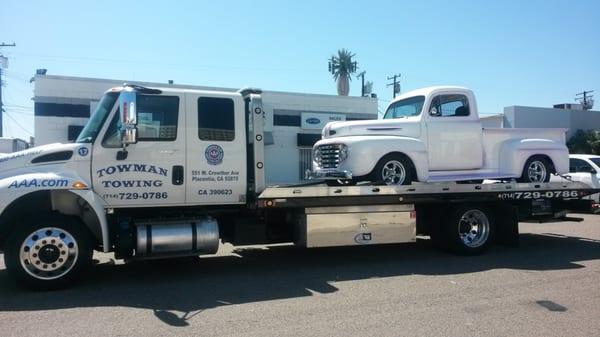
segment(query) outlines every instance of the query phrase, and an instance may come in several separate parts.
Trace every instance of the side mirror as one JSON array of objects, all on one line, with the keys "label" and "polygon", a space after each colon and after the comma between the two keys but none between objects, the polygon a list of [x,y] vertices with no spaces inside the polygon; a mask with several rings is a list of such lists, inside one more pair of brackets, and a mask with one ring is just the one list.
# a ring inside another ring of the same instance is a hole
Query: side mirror
[{"label": "side mirror", "polygon": [[590,172],[590,173],[595,175],[596,174],[598,173],[593,167]]},{"label": "side mirror", "polygon": [[434,106],[430,108],[429,114],[432,116],[439,116],[439,113],[436,107]]},{"label": "side mirror", "polygon": [[128,144],[133,144],[137,142],[137,114],[136,93],[133,91],[122,91],[119,97],[119,101],[120,117],[121,127],[120,131],[121,135],[121,142],[125,148]]}]

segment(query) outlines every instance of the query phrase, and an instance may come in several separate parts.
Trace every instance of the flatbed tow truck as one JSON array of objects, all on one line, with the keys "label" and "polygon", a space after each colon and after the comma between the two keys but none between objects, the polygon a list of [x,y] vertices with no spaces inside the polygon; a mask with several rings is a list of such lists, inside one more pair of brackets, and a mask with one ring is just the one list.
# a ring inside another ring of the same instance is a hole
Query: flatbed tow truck
[{"label": "flatbed tow truck", "polygon": [[577,211],[590,207],[590,201],[582,198],[600,191],[578,182],[542,183],[518,183],[510,181],[477,184],[448,182],[389,186],[365,183],[354,186],[329,186],[321,181],[302,185],[266,186],[263,135],[264,114],[260,90],[248,89],[235,93],[167,88],[149,88],[127,85],[107,91],[75,144],[52,144],[0,157],[0,245],[8,271],[18,282],[31,287],[47,289],[68,286],[91,264],[93,251],[113,252],[118,259],[132,260],[215,254],[222,241],[236,245],[293,243],[304,248],[415,242],[417,235],[430,236],[435,245],[462,254],[481,254],[494,243],[513,245],[518,244],[518,222],[524,220],[563,221],[568,211]]}]

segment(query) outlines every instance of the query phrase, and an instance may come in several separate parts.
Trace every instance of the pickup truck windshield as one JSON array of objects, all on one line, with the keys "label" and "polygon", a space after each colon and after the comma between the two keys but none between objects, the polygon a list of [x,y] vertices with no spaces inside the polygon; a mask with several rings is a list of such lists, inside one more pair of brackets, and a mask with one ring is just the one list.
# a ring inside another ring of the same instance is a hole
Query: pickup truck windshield
[{"label": "pickup truck windshield", "polygon": [[422,109],[425,101],[425,96],[416,96],[401,100],[396,102],[390,105],[385,114],[383,119],[390,119],[407,117],[420,115]]},{"label": "pickup truck windshield", "polygon": [[92,143],[96,138],[101,127],[112,109],[119,94],[118,92],[112,92],[104,95],[98,105],[95,111],[92,115],[90,119],[81,132],[79,136],[76,141],[78,143]]}]

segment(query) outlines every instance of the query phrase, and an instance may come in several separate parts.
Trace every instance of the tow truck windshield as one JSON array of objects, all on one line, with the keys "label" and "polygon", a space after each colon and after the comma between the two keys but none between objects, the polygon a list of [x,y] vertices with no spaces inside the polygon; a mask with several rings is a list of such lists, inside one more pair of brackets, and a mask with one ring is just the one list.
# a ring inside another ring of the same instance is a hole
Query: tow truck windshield
[{"label": "tow truck windshield", "polygon": [[93,143],[97,136],[100,129],[104,123],[113,107],[119,95],[119,92],[111,92],[104,95],[100,101],[95,111],[92,115],[90,119],[81,132],[79,136],[76,141],[78,143]]}]

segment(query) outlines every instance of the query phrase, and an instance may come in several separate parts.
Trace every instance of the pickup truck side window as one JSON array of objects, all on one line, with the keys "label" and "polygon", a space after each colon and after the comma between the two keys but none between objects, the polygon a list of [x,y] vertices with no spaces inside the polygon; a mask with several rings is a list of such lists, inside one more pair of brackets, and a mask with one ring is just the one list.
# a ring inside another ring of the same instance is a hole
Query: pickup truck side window
[{"label": "pickup truck side window", "polygon": [[572,173],[577,173],[584,172],[588,173],[592,171],[592,166],[588,163],[585,161],[581,159],[580,159],[573,158],[569,159],[569,165],[570,167],[569,172]]},{"label": "pickup truck side window", "polygon": [[197,102],[198,104],[198,135],[200,140],[207,141],[233,141],[235,137],[234,103],[232,99],[227,98],[207,97],[199,97]]},{"label": "pickup truck side window", "polygon": [[[138,119],[138,141],[174,141],[177,136],[178,113],[179,107],[179,97],[175,96],[138,95],[137,101]],[[119,135],[120,123],[119,112],[118,108],[106,132],[102,142],[102,146],[107,148],[122,147]]]},{"label": "pickup truck side window", "polygon": [[467,97],[464,95],[454,94],[456,95],[440,95],[435,97],[432,101],[431,106],[429,110],[432,116],[443,117],[465,117],[470,115],[470,111]]}]

